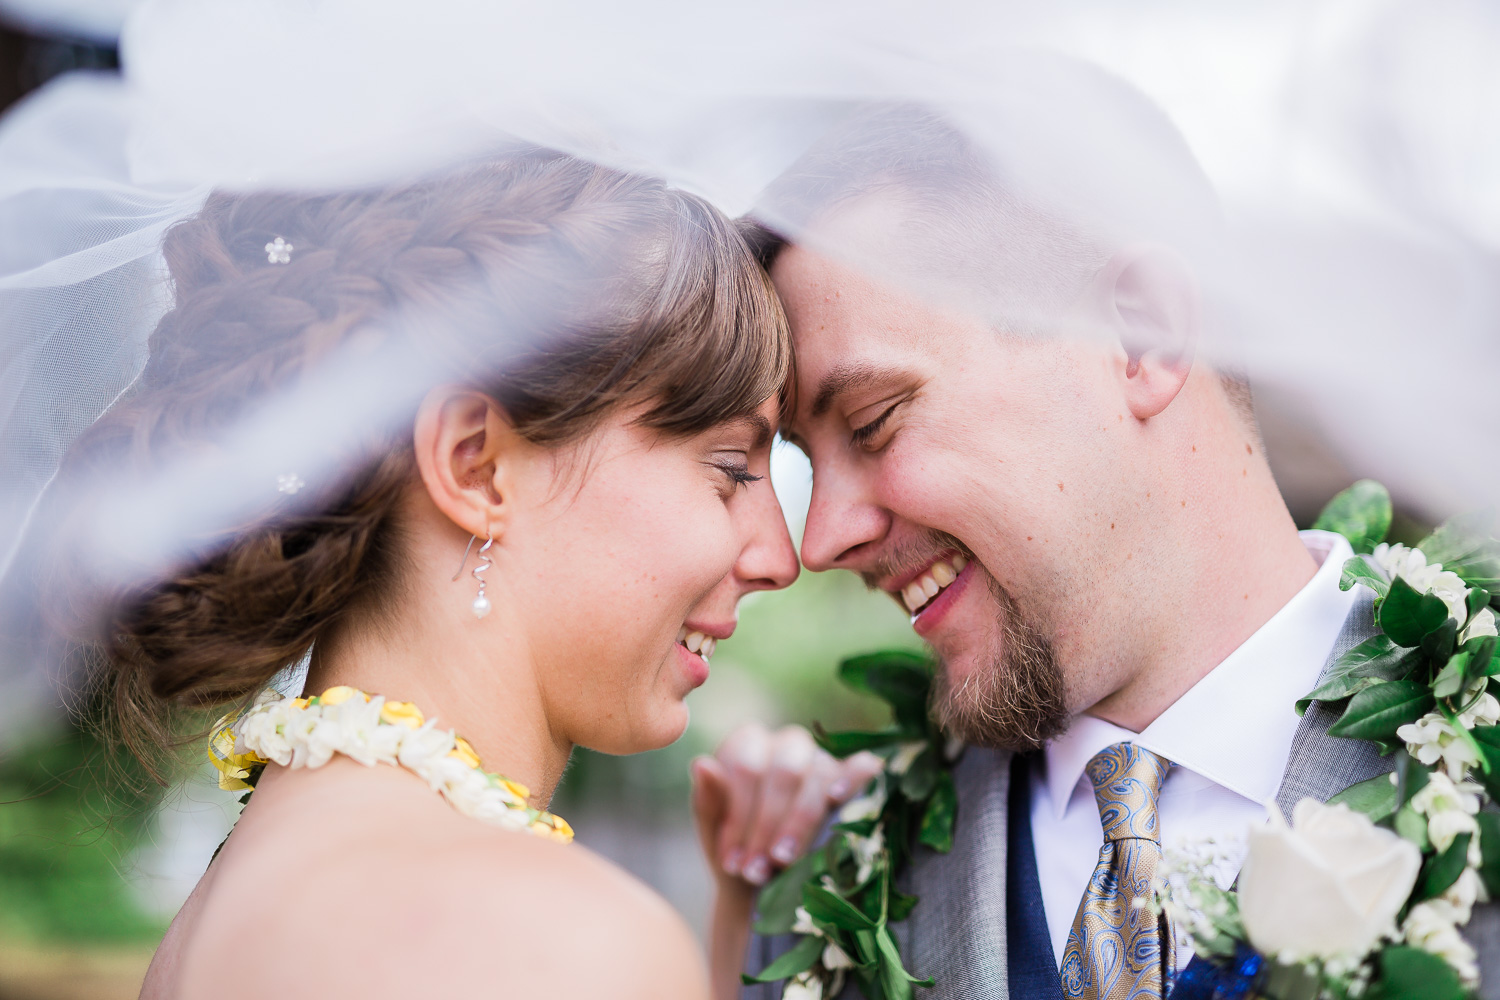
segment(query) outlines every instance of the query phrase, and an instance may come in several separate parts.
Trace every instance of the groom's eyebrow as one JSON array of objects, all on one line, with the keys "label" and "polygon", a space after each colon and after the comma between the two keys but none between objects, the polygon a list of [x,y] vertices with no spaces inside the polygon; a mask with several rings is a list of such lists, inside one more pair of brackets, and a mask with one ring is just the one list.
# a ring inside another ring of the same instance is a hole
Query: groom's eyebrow
[{"label": "groom's eyebrow", "polygon": [[882,368],[867,362],[849,362],[835,365],[819,381],[811,408],[811,417],[820,417],[827,413],[835,401],[846,392],[879,381],[893,381],[902,377],[902,373],[892,369]]}]

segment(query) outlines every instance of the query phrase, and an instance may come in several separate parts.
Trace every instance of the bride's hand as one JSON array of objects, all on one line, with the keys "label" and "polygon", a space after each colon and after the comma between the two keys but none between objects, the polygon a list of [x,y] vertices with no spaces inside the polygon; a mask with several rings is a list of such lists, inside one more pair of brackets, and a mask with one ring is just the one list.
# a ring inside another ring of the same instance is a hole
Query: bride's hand
[{"label": "bride's hand", "polygon": [[739,727],[724,740],[713,757],[701,757],[693,762],[694,807],[703,849],[718,880],[759,886],[805,851],[824,824],[830,810],[860,792],[881,769],[882,761],[871,753],[859,753],[841,762],[818,747],[805,727],[790,725],[774,731],[754,723]]}]

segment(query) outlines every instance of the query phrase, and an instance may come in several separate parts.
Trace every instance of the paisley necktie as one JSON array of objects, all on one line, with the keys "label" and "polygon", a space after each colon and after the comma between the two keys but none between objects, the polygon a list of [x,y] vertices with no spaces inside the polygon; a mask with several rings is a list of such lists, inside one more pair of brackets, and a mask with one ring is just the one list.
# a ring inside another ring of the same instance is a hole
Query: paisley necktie
[{"label": "paisley necktie", "polygon": [[1091,758],[1086,770],[1094,788],[1103,827],[1104,841],[1096,868],[1083,895],[1069,935],[1061,969],[1064,991],[1068,997],[1090,1000],[1161,1000],[1172,968],[1172,937],[1149,905],[1153,879],[1162,856],[1157,816],[1158,797],[1169,765],[1166,760],[1131,743],[1117,743]]}]

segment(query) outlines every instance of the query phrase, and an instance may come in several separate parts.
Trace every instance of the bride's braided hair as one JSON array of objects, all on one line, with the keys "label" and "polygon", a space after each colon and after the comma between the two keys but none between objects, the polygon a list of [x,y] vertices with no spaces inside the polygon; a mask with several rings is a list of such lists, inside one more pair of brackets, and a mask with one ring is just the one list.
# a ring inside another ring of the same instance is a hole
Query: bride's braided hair
[{"label": "bride's braided hair", "polygon": [[[498,398],[521,435],[544,445],[575,439],[622,402],[652,403],[642,422],[668,433],[691,433],[751,411],[778,389],[789,365],[789,335],[773,289],[731,223],[707,203],[656,182],[534,150],[448,177],[394,189],[321,196],[213,194],[197,216],[171,229],[163,244],[176,302],[151,336],[149,361],[137,385],[78,441],[64,465],[63,480],[122,461],[138,469],[207,440],[242,414],[246,402],[289,383],[356,336],[376,336],[381,318],[411,307],[438,316],[467,311],[464,322],[423,324],[424,350],[440,355],[448,372]],[[82,622],[104,653],[99,674],[125,742],[143,758],[168,743],[169,706],[232,703],[252,695],[355,607],[378,609],[400,574],[395,562],[398,502],[415,474],[408,421],[403,432],[376,445],[368,462],[296,514],[248,526],[158,584],[89,601]],[[507,344],[506,326],[546,305],[545,342],[486,375],[486,357]],[[74,607],[87,587],[77,575],[59,572],[49,606]],[[295,248],[290,264],[269,263],[264,245],[280,235]]]}]

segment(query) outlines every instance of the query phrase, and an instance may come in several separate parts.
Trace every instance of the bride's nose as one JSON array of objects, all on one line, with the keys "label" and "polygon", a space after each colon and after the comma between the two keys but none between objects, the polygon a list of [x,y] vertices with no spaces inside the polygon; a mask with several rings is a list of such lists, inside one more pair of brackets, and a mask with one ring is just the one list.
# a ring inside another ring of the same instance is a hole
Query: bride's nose
[{"label": "bride's nose", "polygon": [[800,567],[783,512],[771,484],[767,482],[756,484],[745,498],[754,497],[755,503],[747,513],[751,522],[746,542],[735,565],[734,573],[744,592],[782,589],[791,585],[800,573]]}]

